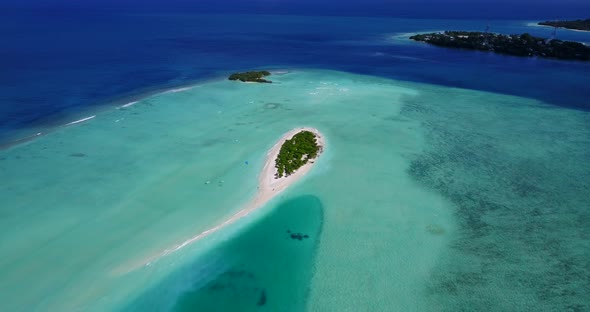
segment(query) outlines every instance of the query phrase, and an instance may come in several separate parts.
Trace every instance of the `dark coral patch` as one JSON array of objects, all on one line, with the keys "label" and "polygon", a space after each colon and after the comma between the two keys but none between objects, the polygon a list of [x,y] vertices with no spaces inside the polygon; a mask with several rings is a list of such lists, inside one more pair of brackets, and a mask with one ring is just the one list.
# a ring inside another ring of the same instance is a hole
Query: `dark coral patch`
[{"label": "dark coral patch", "polygon": [[265,292],[264,288],[261,292],[260,296],[257,303],[257,306],[264,306],[266,304],[267,300],[266,290]]}]

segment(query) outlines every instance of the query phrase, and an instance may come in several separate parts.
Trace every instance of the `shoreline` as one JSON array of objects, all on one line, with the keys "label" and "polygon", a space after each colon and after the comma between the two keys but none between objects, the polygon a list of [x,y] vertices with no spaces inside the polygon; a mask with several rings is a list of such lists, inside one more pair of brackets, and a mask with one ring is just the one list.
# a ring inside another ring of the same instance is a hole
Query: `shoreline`
[{"label": "shoreline", "polygon": [[590,30],[585,30],[575,29],[558,26],[558,27],[548,25],[544,25],[538,24],[541,22],[533,22],[531,23],[527,23],[526,25],[530,27],[539,27],[552,28],[556,28],[562,30],[566,30],[570,31],[586,33],[590,33]]},{"label": "shoreline", "polygon": [[[284,134],[278,142],[267,152],[267,156],[265,164],[259,177],[259,190],[252,202],[247,206],[260,206],[271,200],[275,196],[283,191],[310,171],[321,154],[323,149],[325,146],[325,140],[319,131],[315,128],[301,127],[292,130]],[[306,163],[291,175],[279,178],[275,178],[277,171],[275,167],[275,161],[279,153],[281,148],[285,141],[292,138],[293,136],[302,131],[310,131],[316,135],[317,142],[320,147],[320,151],[315,159]]]},{"label": "shoreline", "polygon": [[[119,273],[126,273],[134,270],[140,267],[151,265],[154,261],[171,254],[216,232],[230,225],[263,207],[268,202],[299,180],[309,172],[323,152],[325,148],[325,141],[324,137],[317,129],[309,127],[298,127],[287,132],[267,151],[265,163],[258,177],[258,190],[254,197],[250,200],[237,212],[220,223],[177,245],[170,249],[167,249],[157,255],[152,256],[139,263],[125,269],[120,268],[116,270]],[[293,174],[279,178],[275,178],[277,171],[275,164],[276,159],[284,142],[292,137],[301,131],[308,131],[313,132],[316,136],[320,151],[316,157],[298,169]]]}]

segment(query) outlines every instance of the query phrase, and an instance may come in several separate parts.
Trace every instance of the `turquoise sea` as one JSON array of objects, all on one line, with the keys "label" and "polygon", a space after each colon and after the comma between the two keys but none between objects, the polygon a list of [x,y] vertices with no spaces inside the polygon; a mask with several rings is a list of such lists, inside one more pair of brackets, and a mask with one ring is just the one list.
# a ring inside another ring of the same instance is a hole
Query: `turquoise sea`
[{"label": "turquoise sea", "polygon": [[[272,76],[274,84],[242,84],[219,79],[179,91],[150,96],[131,106],[102,112],[91,120],[59,128],[52,133],[1,152],[2,196],[0,301],[4,310],[89,311],[248,311],[253,310],[290,311],[358,311],[360,306],[373,311],[455,311],[467,307],[474,310],[557,310],[587,307],[588,275],[588,213],[584,208],[590,197],[587,179],[590,167],[585,160],[590,150],[590,113],[555,107],[525,98],[378,78],[334,71],[303,69],[284,71]],[[260,210],[217,233],[174,252],[166,251],[229,217],[254,194],[266,151],[283,133],[300,126],[315,126],[326,136],[328,148],[310,174]],[[288,231],[307,234],[311,238],[300,241],[291,239]]]},{"label": "turquoise sea", "polygon": [[[590,94],[586,87],[589,64],[511,57],[434,48],[406,40],[408,33],[452,28],[478,30],[486,21],[279,16],[124,15],[74,16],[47,24],[34,15],[25,30],[42,37],[35,27],[47,25],[67,46],[51,45],[30,63],[20,49],[35,53],[17,34],[0,59],[8,65],[0,80],[0,108],[0,311],[590,311],[590,210]],[[229,218],[253,198],[267,150],[286,132],[302,126],[316,127],[326,138],[326,150],[308,175],[252,214],[194,243],[183,243]],[[224,79],[231,71],[251,68],[271,69],[273,84],[242,84]],[[506,33],[528,31],[539,36],[549,30],[527,25],[528,21],[493,21],[494,30]],[[590,42],[590,33],[559,31],[562,38]],[[83,44],[63,38],[84,40],[85,33],[99,30],[102,34]],[[70,50],[72,57],[49,60]],[[69,20],[82,26],[70,29]],[[292,239],[298,232],[308,238]]]}]

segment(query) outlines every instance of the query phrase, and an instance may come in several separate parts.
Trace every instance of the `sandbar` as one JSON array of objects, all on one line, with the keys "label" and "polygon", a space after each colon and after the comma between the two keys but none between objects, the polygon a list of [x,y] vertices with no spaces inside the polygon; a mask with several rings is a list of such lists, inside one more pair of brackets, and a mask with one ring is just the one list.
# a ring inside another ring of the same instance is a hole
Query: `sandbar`
[{"label": "sandbar", "polygon": [[[292,130],[286,133],[267,152],[265,164],[258,178],[258,187],[256,195],[236,213],[224,221],[209,229],[173,247],[146,259],[139,265],[135,265],[129,268],[123,270],[119,269],[119,273],[131,271],[141,266],[148,266],[154,261],[160,258],[173,253],[209,235],[214,233],[246,216],[262,207],[272,199],[308,173],[322,153],[325,148],[325,139],[317,129],[308,127],[300,127]],[[320,150],[316,158],[309,161],[290,175],[277,178],[277,169],[274,164],[284,142],[292,137],[302,131],[310,131],[316,135],[317,144],[320,146]]]}]

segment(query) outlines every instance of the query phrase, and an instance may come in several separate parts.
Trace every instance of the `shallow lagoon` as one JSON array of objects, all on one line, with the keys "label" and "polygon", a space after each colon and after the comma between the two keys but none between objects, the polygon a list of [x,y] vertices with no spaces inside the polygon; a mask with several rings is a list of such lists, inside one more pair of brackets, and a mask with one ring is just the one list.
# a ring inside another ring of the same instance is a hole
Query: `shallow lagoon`
[{"label": "shallow lagoon", "polygon": [[[590,154],[590,118],[587,113],[548,106],[535,100],[467,90],[440,87],[330,71],[298,70],[271,77],[273,84],[243,84],[226,81],[216,81],[146,98],[131,106],[98,114],[94,119],[57,130],[28,143],[0,152],[0,171],[6,182],[0,186],[2,219],[0,301],[3,310],[29,310],[32,306],[42,310],[143,310],[147,307],[180,310],[202,305],[223,311],[223,304],[245,303],[254,309],[278,304],[288,297],[292,309],[358,311],[360,306],[375,310],[455,310],[462,306],[499,310],[585,307],[589,291],[585,261],[588,255],[587,214],[589,166],[580,160]],[[174,252],[168,250],[230,216],[254,194],[265,152],[283,133],[297,126],[314,126],[325,134],[329,148],[309,175],[258,212],[212,236]],[[303,250],[292,250],[293,241],[287,235],[285,222],[299,222],[312,234]],[[235,285],[214,294],[206,291],[213,285]],[[257,282],[247,282],[235,272],[256,275]],[[263,288],[267,302],[258,306]],[[276,265],[289,253],[284,268]]]}]

